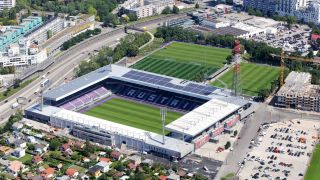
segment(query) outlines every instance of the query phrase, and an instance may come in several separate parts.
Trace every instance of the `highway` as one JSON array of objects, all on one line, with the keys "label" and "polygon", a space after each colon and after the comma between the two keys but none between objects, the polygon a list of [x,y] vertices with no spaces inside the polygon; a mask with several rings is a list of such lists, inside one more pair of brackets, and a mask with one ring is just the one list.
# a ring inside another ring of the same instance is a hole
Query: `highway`
[{"label": "highway", "polygon": [[[78,66],[81,61],[89,58],[91,53],[95,50],[98,50],[104,46],[114,47],[118,43],[117,39],[119,39],[125,36],[124,29],[123,27],[119,27],[110,31],[104,31],[100,34],[84,41],[63,52],[57,57],[55,57],[54,64],[49,67],[35,80],[27,86],[15,94],[6,99],[8,101],[4,104],[5,100],[0,103],[0,123],[4,123],[8,118],[12,114],[17,110],[15,109],[11,109],[11,105],[16,102],[18,97],[23,97],[27,98],[27,101],[20,105],[17,109],[25,109],[41,99],[34,94],[35,91],[40,88],[40,83],[44,80],[40,78],[44,73],[51,83],[50,86],[51,88],[60,84],[64,81],[65,77],[71,76],[74,72],[74,68]],[[178,15],[172,15],[165,17],[155,19],[144,22],[136,23],[135,26],[139,28],[145,27],[149,30],[154,29],[167,20],[176,18],[186,16],[186,14],[180,14]]]}]

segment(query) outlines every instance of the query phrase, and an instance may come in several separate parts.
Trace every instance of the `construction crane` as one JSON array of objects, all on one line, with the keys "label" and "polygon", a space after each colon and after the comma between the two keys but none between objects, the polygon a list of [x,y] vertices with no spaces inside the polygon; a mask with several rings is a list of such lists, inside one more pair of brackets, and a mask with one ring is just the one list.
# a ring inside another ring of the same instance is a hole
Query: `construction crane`
[{"label": "construction crane", "polygon": [[284,84],[284,68],[285,64],[284,66],[285,59],[290,60],[300,61],[313,63],[318,64],[320,64],[320,59],[314,59],[299,57],[290,56],[286,55],[284,51],[282,51],[280,55],[273,54],[269,54],[273,57],[280,57],[280,86],[281,88]]}]

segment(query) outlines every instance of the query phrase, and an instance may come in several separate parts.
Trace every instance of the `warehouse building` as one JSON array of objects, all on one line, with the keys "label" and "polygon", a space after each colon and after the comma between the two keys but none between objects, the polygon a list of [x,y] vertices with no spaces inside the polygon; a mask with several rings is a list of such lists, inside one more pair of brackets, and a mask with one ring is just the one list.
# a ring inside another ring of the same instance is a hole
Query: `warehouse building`
[{"label": "warehouse building", "polygon": [[311,81],[312,77],[310,73],[302,72],[296,72],[292,71],[285,80],[285,83],[277,93],[276,96],[276,100],[275,105],[277,106],[289,108],[299,109],[303,110],[320,112],[320,86],[311,84]]}]

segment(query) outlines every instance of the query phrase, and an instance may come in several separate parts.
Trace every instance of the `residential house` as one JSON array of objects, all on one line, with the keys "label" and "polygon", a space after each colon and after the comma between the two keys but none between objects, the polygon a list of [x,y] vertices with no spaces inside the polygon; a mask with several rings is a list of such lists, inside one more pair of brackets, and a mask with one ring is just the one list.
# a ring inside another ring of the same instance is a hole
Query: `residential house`
[{"label": "residential house", "polygon": [[66,156],[70,156],[74,153],[73,152],[69,144],[67,143],[63,144],[60,148],[60,151]]},{"label": "residential house", "polygon": [[89,168],[88,173],[92,176],[96,178],[99,178],[97,177],[101,176],[102,172],[101,173],[102,167],[95,165],[93,167]]},{"label": "residential house", "polygon": [[35,144],[35,147],[34,152],[40,154],[47,152],[48,146],[47,144],[47,146],[42,144]]},{"label": "residential house", "polygon": [[111,158],[118,161],[119,160],[124,156],[118,151],[112,151],[110,155]]},{"label": "residential house", "polygon": [[46,179],[50,179],[54,177],[55,170],[52,168],[48,168],[44,170],[41,174],[42,177]]},{"label": "residential house", "polygon": [[95,165],[98,166],[102,167],[101,171],[104,173],[109,171],[110,165],[113,163],[109,162],[100,162]]},{"label": "residential house", "polygon": [[134,156],[129,156],[128,159],[133,163],[134,163],[135,166],[138,166],[141,162],[141,157],[137,155],[132,155]]},{"label": "residential house", "polygon": [[82,161],[83,159],[83,162],[90,162],[90,159],[86,157],[83,157]]},{"label": "residential house", "polygon": [[12,153],[13,151],[13,149],[7,146],[1,146],[0,148],[0,152],[4,154],[4,155],[8,155]]},{"label": "residential house", "polygon": [[87,174],[82,173],[78,175],[78,179],[83,180],[89,180],[89,176],[85,175]]},{"label": "residential house", "polygon": [[160,175],[159,178],[159,180],[167,180],[167,176],[163,175]]},{"label": "residential house", "polygon": [[89,159],[93,161],[98,161],[99,159],[99,157],[98,156],[94,154],[90,154]]},{"label": "residential house", "polygon": [[167,175],[167,180],[180,180],[180,176],[176,174],[173,173],[171,174],[168,176]]},{"label": "residential house", "polygon": [[20,172],[22,171],[23,173],[26,169],[25,170],[25,166],[22,162],[15,160],[16,161],[12,161],[10,162],[8,167],[6,168],[7,172],[11,174],[16,177],[19,173]]},{"label": "residential house", "polygon": [[137,166],[133,163],[131,162],[127,165],[128,169],[133,170],[135,170]]},{"label": "residential house", "polygon": [[39,155],[35,155],[32,160],[33,163],[37,164],[37,165],[42,163],[43,161],[42,157]]},{"label": "residential house", "polygon": [[16,139],[14,143],[15,147],[22,148],[26,148],[27,144],[24,140],[20,139],[17,139],[17,141]]},{"label": "residential house", "polygon": [[99,162],[110,162],[112,161],[108,158],[104,157],[100,157],[99,160]]},{"label": "residential house", "polygon": [[74,168],[71,167],[66,170],[66,175],[67,175],[72,178],[76,178],[79,174],[78,170]]},{"label": "residential house", "polygon": [[26,138],[27,142],[35,144],[36,142],[37,144],[37,141],[35,137],[33,136],[29,136]]},{"label": "residential house", "polygon": [[187,174],[187,172],[183,170],[178,170],[177,175],[179,175],[181,177],[185,177]]},{"label": "residential house", "polygon": [[14,136],[10,135],[10,136],[6,138],[6,143],[9,145],[15,144],[13,143],[17,140]]},{"label": "residential house", "polygon": [[76,141],[74,145],[76,148],[83,149],[85,145],[85,143],[81,141]]},{"label": "residential house", "polygon": [[25,156],[26,155],[25,150],[26,149],[21,148],[18,148],[14,149],[14,151],[10,154],[13,154],[11,155],[17,158],[20,158]]},{"label": "residential house", "polygon": [[56,180],[70,180],[70,177],[66,175],[62,175],[64,176],[58,177],[57,176]]},{"label": "residential house", "polygon": [[15,122],[14,124],[13,122],[12,129],[12,130],[17,131],[18,131],[23,128],[23,124],[19,122]]},{"label": "residential house", "polygon": [[121,177],[120,176],[119,180],[126,180],[130,178],[129,176],[125,175]]},{"label": "residential house", "polygon": [[149,159],[146,159],[144,160],[140,163],[147,164],[150,166],[153,164],[153,160]]}]

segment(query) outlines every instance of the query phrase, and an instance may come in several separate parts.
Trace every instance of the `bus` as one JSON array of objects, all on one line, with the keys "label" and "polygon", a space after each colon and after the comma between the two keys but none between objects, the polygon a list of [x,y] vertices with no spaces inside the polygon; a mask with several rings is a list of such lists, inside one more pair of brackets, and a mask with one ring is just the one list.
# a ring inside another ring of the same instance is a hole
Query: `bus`
[{"label": "bus", "polygon": [[40,85],[42,87],[44,87],[49,84],[49,79],[45,79]]}]

